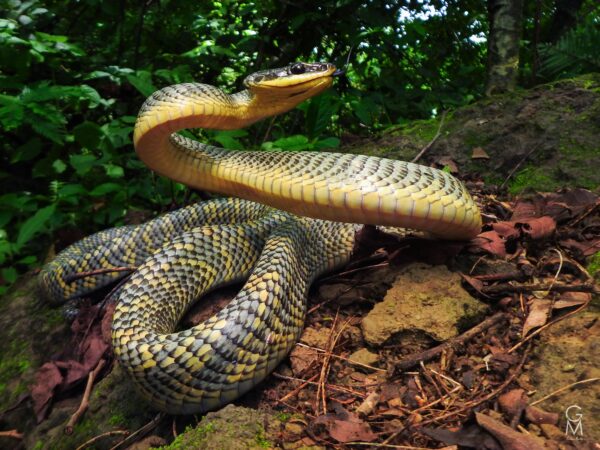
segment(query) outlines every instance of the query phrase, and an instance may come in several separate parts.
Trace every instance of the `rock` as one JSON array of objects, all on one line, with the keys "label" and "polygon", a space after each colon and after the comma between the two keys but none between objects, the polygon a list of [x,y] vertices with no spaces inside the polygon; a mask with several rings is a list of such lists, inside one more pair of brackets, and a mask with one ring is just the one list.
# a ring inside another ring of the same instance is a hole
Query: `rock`
[{"label": "rock", "polygon": [[351,363],[356,363],[360,366],[376,366],[380,359],[380,356],[376,353],[374,353],[365,348],[363,348],[358,350],[351,354],[348,358]]},{"label": "rock", "polygon": [[265,412],[243,407],[235,406],[231,404],[218,411],[206,414],[202,420],[194,427],[188,427],[185,432],[180,434],[170,445],[163,447],[163,450],[198,449],[245,450],[261,450],[274,447],[267,435],[264,424],[269,423],[279,423],[276,419]]},{"label": "rock", "polygon": [[303,332],[300,340],[305,344],[314,347],[318,348],[322,350],[326,349],[329,338],[331,332],[331,328],[324,328],[317,330],[316,328],[308,327]]},{"label": "rock", "polygon": [[479,320],[487,311],[487,306],[471,297],[461,286],[461,277],[456,273],[452,273],[444,266],[431,266],[420,263],[414,263],[400,271],[393,285],[388,291],[383,301],[377,304],[363,320],[361,326],[364,338],[371,346],[380,346],[391,339],[412,333],[429,336],[437,341],[443,341],[453,337]]}]

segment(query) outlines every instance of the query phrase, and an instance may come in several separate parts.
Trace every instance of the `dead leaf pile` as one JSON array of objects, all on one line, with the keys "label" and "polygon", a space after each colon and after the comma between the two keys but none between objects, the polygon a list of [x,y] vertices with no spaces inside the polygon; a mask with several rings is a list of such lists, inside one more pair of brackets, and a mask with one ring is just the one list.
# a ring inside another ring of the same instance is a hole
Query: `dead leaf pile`
[{"label": "dead leaf pile", "polygon": [[67,347],[65,353],[55,360],[45,363],[37,371],[34,382],[30,389],[35,414],[38,422],[42,421],[46,416],[55,398],[82,384],[87,379],[88,375],[97,365],[102,357],[106,355],[110,348],[109,341],[103,336],[102,323],[98,318],[98,306],[88,306],[81,309],[71,327],[73,334],[71,345]]}]

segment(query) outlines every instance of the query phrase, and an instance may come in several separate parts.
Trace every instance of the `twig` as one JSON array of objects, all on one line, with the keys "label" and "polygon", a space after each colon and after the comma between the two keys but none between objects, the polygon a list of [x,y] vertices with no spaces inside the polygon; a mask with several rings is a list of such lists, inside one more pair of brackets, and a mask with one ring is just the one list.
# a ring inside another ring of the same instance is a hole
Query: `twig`
[{"label": "twig", "polygon": [[87,409],[89,405],[89,400],[94,382],[99,373],[102,369],[106,362],[104,359],[100,359],[94,370],[89,373],[87,383],[84,394],[79,407],[71,417],[68,422],[64,429],[64,434],[70,435],[73,433],[73,429],[81,417]]},{"label": "twig", "polygon": [[572,383],[568,385],[556,390],[549,394],[531,403],[530,406],[534,406],[545,401],[546,400],[567,390],[579,385],[600,381],[600,377],[593,378],[587,379]]},{"label": "twig", "polygon": [[92,271],[81,272],[66,276],[64,280],[67,283],[71,283],[80,279],[92,276],[102,275],[104,274],[118,272],[132,272],[138,269],[135,267],[111,267],[109,268],[102,268],[91,270]]},{"label": "twig", "polygon": [[15,439],[20,440],[24,437],[23,433],[17,432],[19,431],[15,429],[11,429],[13,430],[0,431],[0,437],[6,437]]},{"label": "twig", "polygon": [[523,354],[521,359],[518,365],[511,375],[497,388],[490,393],[474,401],[465,403],[462,407],[455,411],[450,412],[437,417],[432,418],[416,424],[417,428],[421,426],[436,422],[440,420],[460,414],[467,410],[475,408],[485,402],[494,398],[507,388],[516,378],[519,373],[520,373],[529,353],[531,346],[528,347]]},{"label": "twig", "polygon": [[365,442],[356,441],[354,442],[347,442],[346,445],[357,445],[373,447],[388,448],[406,450],[431,450],[430,448],[422,447],[418,447],[399,445],[387,444],[383,443]]},{"label": "twig", "polygon": [[130,431],[124,430],[112,430],[114,431],[109,431],[101,434],[90,439],[75,449],[78,450],[82,450],[89,447],[93,444],[102,439],[106,437],[120,435],[128,435]]},{"label": "twig", "polygon": [[579,312],[587,307],[589,303],[589,301],[577,308],[577,309],[563,315],[546,324],[529,334],[521,341],[508,350],[509,354],[520,347],[525,343],[532,339],[534,337],[541,333],[542,331],[558,322],[563,320]]},{"label": "twig", "polygon": [[389,261],[384,261],[384,262],[376,264],[369,265],[347,270],[319,280],[319,284],[322,284],[324,282],[336,279],[340,277],[368,270],[376,269],[385,267],[389,266]]},{"label": "twig", "polygon": [[[332,390],[354,395],[361,398],[366,398],[366,394],[353,390],[349,388],[345,388],[337,385],[325,384],[325,387]],[[294,377],[283,375],[273,371],[272,375],[280,379],[291,381],[296,381],[312,385],[319,385],[319,383]]]},{"label": "twig", "polygon": [[[330,356],[347,362],[351,364],[360,366],[368,369],[374,371],[382,372],[383,373],[387,373],[387,370],[382,369],[369,365],[356,361],[350,359],[346,357],[340,355],[332,354]],[[319,348],[306,345],[307,344],[298,343],[295,345],[305,348],[321,353],[327,353],[327,351]]]},{"label": "twig", "polygon": [[131,444],[148,433],[158,425],[165,415],[165,414],[161,412],[156,415],[152,420],[128,436],[123,440],[111,448],[110,450],[117,450]]},{"label": "twig", "polygon": [[502,312],[498,312],[464,333],[437,346],[419,353],[408,356],[407,358],[393,364],[395,370],[402,371],[417,365],[422,361],[426,362],[432,359],[450,347],[454,349],[463,344],[485,330],[498,323],[506,318],[506,314]]},{"label": "twig", "polygon": [[421,150],[411,161],[413,163],[417,162],[432,146],[439,137],[441,133],[441,131],[447,112],[448,111],[444,111],[441,116],[440,124],[439,125],[436,133],[432,140],[424,147]]},{"label": "twig", "polygon": [[527,159],[536,151],[539,146],[540,145],[536,145],[521,159],[509,173],[502,184],[500,185],[500,189],[503,189],[514,174]]},{"label": "twig", "polygon": [[579,292],[600,293],[600,291],[592,284],[575,284],[577,285],[569,284],[525,284],[519,285],[503,284],[499,284],[493,286],[483,287],[481,291],[486,294],[497,294],[509,292],[522,293],[527,293],[535,291],[548,291],[561,293],[564,292]]},{"label": "twig", "polygon": [[304,382],[287,394],[276,402],[284,404],[289,398],[293,397],[298,394],[301,390],[316,379],[318,378],[318,374],[315,374],[308,380]]}]

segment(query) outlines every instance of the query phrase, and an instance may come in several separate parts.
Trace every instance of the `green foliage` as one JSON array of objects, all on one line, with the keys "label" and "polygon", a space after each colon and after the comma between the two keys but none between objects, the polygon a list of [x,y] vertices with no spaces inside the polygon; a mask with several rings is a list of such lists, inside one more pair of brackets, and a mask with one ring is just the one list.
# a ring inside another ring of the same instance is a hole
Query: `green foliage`
[{"label": "green foliage", "polygon": [[587,73],[600,71],[600,55],[598,51],[600,44],[600,22],[597,17],[590,16],[581,24],[565,33],[555,44],[541,44],[539,50],[541,60],[540,73],[552,79],[575,76]]},{"label": "green foliage", "polygon": [[[75,2],[64,0],[6,0],[5,16],[0,21],[0,122],[3,132],[0,173],[0,294],[23,270],[42,264],[55,232],[76,227],[84,234],[124,222],[128,211],[143,210],[161,211],[194,198],[182,186],[150,173],[133,154],[131,134],[137,111],[147,95],[165,85],[195,81],[218,85],[230,93],[241,89],[243,76],[260,69],[281,66],[293,61],[329,61],[345,67],[346,76],[338,80],[335,88],[281,117],[258,124],[244,131],[201,131],[198,138],[232,149],[254,148],[276,151],[321,150],[339,147],[343,135],[364,135],[416,119],[430,119],[440,111],[470,102],[482,94],[485,77],[487,17],[484,2],[469,0],[454,4],[441,0],[414,2],[388,1],[339,0],[283,2],[273,0],[185,2],[163,1]],[[542,18],[545,24],[552,15],[544,8]]]}]

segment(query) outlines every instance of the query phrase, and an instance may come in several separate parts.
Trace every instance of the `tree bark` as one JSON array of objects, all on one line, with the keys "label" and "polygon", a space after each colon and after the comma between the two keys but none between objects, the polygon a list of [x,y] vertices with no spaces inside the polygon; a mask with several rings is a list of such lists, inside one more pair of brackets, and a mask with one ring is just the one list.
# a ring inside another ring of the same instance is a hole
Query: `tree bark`
[{"label": "tree bark", "polygon": [[490,95],[514,90],[517,83],[519,63],[519,46],[522,30],[523,0],[488,0],[488,14],[490,29],[488,40],[488,77],[486,89],[486,95]]}]

